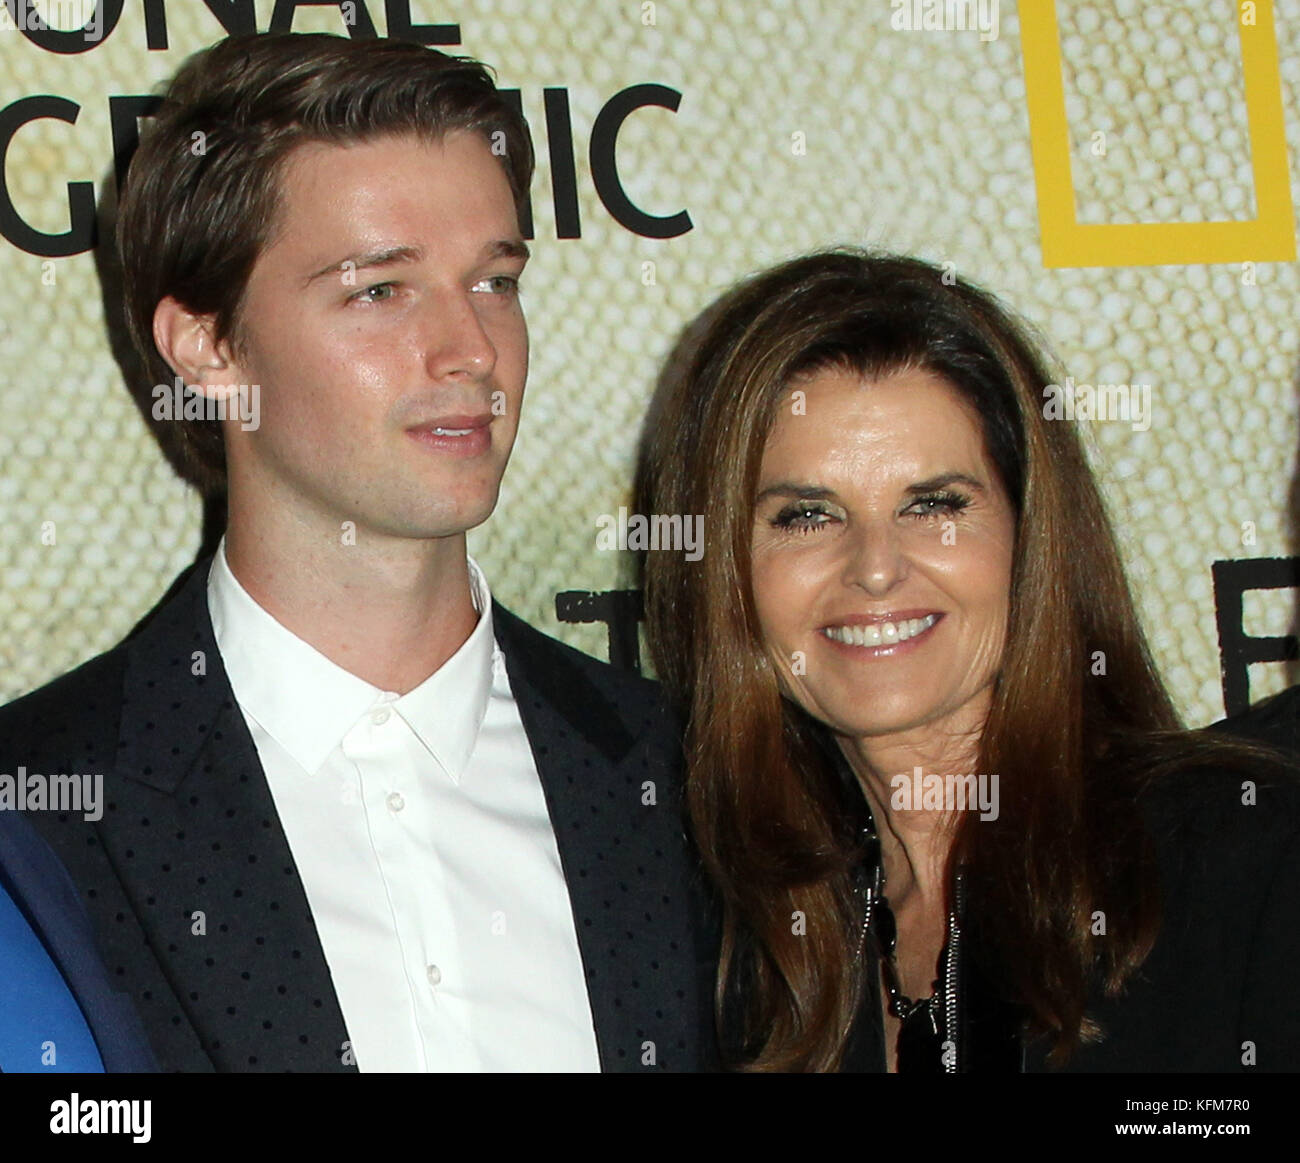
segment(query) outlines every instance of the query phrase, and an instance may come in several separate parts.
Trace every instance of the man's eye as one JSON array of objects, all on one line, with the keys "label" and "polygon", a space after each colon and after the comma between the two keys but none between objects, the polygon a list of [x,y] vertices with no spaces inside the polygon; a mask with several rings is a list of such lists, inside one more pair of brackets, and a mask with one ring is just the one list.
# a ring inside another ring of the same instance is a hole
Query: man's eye
[{"label": "man's eye", "polygon": [[516,294],[519,290],[519,280],[513,276],[498,275],[485,278],[475,285],[474,290],[485,290],[493,294]]},{"label": "man's eye", "polygon": [[371,302],[381,302],[392,298],[395,288],[395,284],[391,282],[386,282],[369,286],[355,293],[348,298],[352,301]]}]

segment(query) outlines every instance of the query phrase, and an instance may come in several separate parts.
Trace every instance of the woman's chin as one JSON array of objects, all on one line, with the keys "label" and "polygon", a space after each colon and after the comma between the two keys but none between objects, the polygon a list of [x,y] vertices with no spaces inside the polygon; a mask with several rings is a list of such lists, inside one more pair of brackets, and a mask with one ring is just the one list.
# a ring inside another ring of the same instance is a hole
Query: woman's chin
[{"label": "woman's chin", "polygon": [[919,704],[873,707],[870,715],[865,715],[860,704],[855,707],[824,708],[819,712],[811,712],[838,735],[851,739],[871,740],[887,738],[925,729],[942,716],[943,708],[932,704]]}]

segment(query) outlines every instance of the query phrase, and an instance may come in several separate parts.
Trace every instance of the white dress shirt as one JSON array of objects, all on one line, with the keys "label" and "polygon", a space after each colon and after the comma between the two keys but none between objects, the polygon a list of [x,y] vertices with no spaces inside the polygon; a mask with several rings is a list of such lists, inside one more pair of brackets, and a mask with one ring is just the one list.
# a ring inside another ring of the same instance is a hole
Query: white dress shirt
[{"label": "white dress shirt", "polygon": [[209,575],[208,600],[215,636],[237,702],[248,724],[312,912],[360,1071],[596,1071],[599,1062],[573,914],[539,777],[493,633],[490,592],[477,563],[468,561],[477,625],[459,650],[418,687],[402,696],[380,690],[338,666],[278,622],[252,599],[227,566],[223,538]]}]

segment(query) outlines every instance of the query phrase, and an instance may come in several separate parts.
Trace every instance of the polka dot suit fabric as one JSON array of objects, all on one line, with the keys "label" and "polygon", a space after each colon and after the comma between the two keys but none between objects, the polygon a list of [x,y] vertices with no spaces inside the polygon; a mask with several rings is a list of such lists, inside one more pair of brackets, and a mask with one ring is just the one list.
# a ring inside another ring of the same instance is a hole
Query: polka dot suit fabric
[{"label": "polka dot suit fabric", "polygon": [[[133,997],[162,1070],[176,1071],[354,1071],[348,1036],[307,900],[254,747],[225,676],[206,607],[208,559],[202,559],[123,644],[0,711],[0,771],[104,773],[103,816],[88,822],[81,813],[30,812],[28,817],[64,861],[89,910],[113,986]],[[680,819],[680,736],[653,683],[563,646],[494,605],[494,625],[541,779],[570,895],[603,1071],[688,1071],[707,1068],[714,1060],[707,1016],[710,967],[697,927],[699,886]]]}]

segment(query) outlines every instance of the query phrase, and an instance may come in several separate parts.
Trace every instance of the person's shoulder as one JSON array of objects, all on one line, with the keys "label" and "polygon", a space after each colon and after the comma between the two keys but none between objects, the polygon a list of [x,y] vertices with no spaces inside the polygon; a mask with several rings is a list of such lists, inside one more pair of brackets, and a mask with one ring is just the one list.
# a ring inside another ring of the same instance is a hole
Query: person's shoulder
[{"label": "person's shoulder", "polygon": [[[147,667],[168,670],[191,664],[191,656],[172,641],[188,640],[194,633],[194,604],[205,592],[206,571],[198,571],[211,560],[206,557],[178,574],[165,594],[122,640],[109,649],[26,694],[0,706],[0,744],[17,738],[28,741],[37,736],[62,735],[71,725],[83,734],[97,724],[111,724],[115,730],[125,696],[124,680],[131,649],[149,643]],[[174,648],[161,651],[169,665],[164,667],[153,658],[163,646]],[[165,681],[165,675],[159,672],[154,682]]]},{"label": "person's shoulder", "polygon": [[1245,710],[1229,716],[1213,725],[1213,730],[1293,750],[1300,750],[1300,684],[1256,703]]},{"label": "person's shoulder", "polygon": [[1161,851],[1185,870],[1214,869],[1217,876],[1231,877],[1233,869],[1252,876],[1260,874],[1300,843],[1300,767],[1286,755],[1227,750],[1218,756],[1200,749],[1198,736],[1213,738],[1212,732],[1194,732],[1186,763],[1168,765],[1144,787],[1138,802],[1150,834]]},{"label": "person's shoulder", "polygon": [[676,722],[677,718],[660,683],[626,667],[616,666],[593,657],[562,642],[527,622],[494,601],[494,626],[499,640],[508,657],[520,662],[529,678],[539,689],[553,691],[560,686],[587,688],[617,706],[626,719],[644,718],[647,725]]},{"label": "person's shoulder", "polygon": [[116,726],[121,707],[122,679],[125,662],[125,644],[118,645],[32,691],[0,707],[0,746],[18,741],[28,744],[44,739],[55,740],[75,729],[79,734],[93,733],[98,726]]}]

